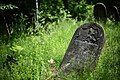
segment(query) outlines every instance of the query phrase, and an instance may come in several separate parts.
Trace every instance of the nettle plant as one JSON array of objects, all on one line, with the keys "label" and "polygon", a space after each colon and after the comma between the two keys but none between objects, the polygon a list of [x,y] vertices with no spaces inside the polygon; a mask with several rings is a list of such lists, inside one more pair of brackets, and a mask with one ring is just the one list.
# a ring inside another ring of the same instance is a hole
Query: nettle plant
[{"label": "nettle plant", "polygon": [[14,9],[19,7],[16,6],[11,4],[7,5],[3,4],[0,4],[0,8],[1,10]]}]

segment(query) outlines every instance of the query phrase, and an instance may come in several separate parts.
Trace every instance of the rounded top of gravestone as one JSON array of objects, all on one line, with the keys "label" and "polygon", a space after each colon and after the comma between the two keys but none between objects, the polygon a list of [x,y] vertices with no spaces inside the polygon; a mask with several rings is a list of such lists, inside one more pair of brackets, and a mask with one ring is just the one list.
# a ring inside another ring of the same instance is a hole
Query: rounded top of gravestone
[{"label": "rounded top of gravestone", "polygon": [[101,3],[97,3],[94,7],[101,8],[106,8],[105,4]]},{"label": "rounded top of gravestone", "polygon": [[103,43],[104,41],[104,31],[102,27],[96,23],[87,23],[83,25],[76,30],[75,35],[76,33],[78,37],[79,34],[79,39],[82,41],[87,41],[85,42],[96,44],[102,46],[100,45],[102,41]]}]

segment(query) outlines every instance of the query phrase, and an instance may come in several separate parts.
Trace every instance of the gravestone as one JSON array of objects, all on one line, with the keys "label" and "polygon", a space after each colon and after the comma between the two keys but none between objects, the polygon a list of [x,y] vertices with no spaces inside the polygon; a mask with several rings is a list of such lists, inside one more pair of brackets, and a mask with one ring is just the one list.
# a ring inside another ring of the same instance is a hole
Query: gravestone
[{"label": "gravestone", "polygon": [[102,20],[106,21],[107,17],[107,11],[106,6],[102,3],[97,3],[94,7],[94,12],[93,10],[94,16],[94,18],[97,20]]},{"label": "gravestone", "polygon": [[83,25],[76,30],[71,41],[65,54],[60,66],[61,70],[66,73],[73,71],[82,72],[83,69],[85,68],[91,70],[95,68],[96,63],[98,59],[102,48],[105,41],[104,36],[104,31],[101,26],[95,23],[87,23]]},{"label": "gravestone", "polygon": [[119,21],[120,19],[118,8],[115,6],[112,6],[108,7],[108,17],[113,21]]}]

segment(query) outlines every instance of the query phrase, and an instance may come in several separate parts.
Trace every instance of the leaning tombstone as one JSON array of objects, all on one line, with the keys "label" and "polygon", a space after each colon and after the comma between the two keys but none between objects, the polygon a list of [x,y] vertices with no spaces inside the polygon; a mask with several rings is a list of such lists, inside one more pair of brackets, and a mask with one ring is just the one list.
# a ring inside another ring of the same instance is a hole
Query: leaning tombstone
[{"label": "leaning tombstone", "polygon": [[75,71],[76,73],[76,71],[81,73],[84,69],[91,70],[93,70],[95,68],[97,60],[98,60],[101,50],[103,47],[103,45],[105,41],[104,35],[104,31],[102,27],[99,25],[95,23],[87,23],[83,25],[76,30],[70,43],[67,50],[66,51],[66,52],[60,66],[62,72],[67,73],[72,72],[70,71]]},{"label": "leaning tombstone", "polygon": [[97,20],[102,20],[106,21],[107,19],[107,11],[106,6],[102,3],[97,3],[94,7],[93,14],[94,12],[94,18]]},{"label": "leaning tombstone", "polygon": [[117,23],[120,19],[118,8],[116,6],[112,6],[108,8],[109,10],[108,11],[108,15],[109,19],[111,19],[113,21],[117,21]]}]

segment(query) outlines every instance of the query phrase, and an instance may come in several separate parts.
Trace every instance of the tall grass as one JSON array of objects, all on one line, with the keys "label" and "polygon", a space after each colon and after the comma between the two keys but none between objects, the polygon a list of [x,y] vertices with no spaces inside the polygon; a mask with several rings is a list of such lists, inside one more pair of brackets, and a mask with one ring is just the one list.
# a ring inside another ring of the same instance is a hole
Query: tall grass
[{"label": "tall grass", "polygon": [[[60,74],[58,79],[58,75],[56,79],[56,77],[51,70],[51,67],[49,62],[51,59],[55,61],[54,66],[56,69],[59,69],[60,62],[61,62],[65,52],[72,37],[75,31],[78,27],[84,23],[89,22],[87,21],[81,21],[77,22],[74,20],[68,19],[66,19],[57,23],[53,23],[48,25],[48,29],[46,30],[42,29],[35,35],[28,36],[24,34],[23,34],[18,38],[14,38],[10,43],[12,44],[7,44],[1,43],[0,48],[0,80],[55,80],[53,79],[59,80],[57,79],[63,80],[119,80],[120,62],[120,40],[119,42],[120,36],[119,37],[120,32],[119,23],[117,24],[115,24],[110,21],[109,21],[106,23],[98,23],[102,25],[105,31],[106,38],[106,42],[103,49],[98,62],[96,69],[92,72],[86,72],[81,76],[74,74],[76,73],[71,73],[71,74],[67,76],[61,75]],[[12,62],[8,61],[8,64],[6,63],[7,55],[12,55],[16,60],[16,62]],[[43,27],[41,26],[37,25],[40,27]]]}]

